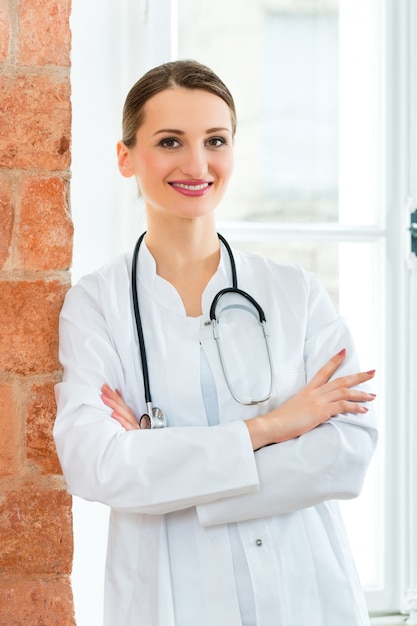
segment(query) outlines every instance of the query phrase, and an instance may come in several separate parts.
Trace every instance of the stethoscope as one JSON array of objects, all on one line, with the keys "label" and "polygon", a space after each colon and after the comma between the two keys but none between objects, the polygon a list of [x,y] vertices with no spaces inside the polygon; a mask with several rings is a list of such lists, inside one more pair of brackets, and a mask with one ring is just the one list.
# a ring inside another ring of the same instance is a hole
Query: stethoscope
[{"label": "stethoscope", "polygon": [[[225,247],[229,255],[232,277],[232,287],[228,287],[221,290],[215,295],[211,305],[209,314],[218,351],[224,376],[229,389],[234,399],[241,404],[246,405],[260,404],[267,401],[272,396],[273,374],[271,352],[269,344],[269,334],[264,311],[257,301],[248,293],[238,288],[235,260],[230,246],[223,236],[218,233],[218,237]],[[268,392],[261,398],[256,400],[246,397],[241,397],[234,391],[228,375],[221,343],[216,308],[219,302],[227,294],[238,294],[251,304],[257,312],[265,341],[270,373],[270,382]],[[144,390],[147,412],[142,415],[139,421],[139,428],[144,429],[153,429],[166,427],[166,417],[161,409],[153,406],[150,388],[149,373],[143,330],[139,308],[137,286],[138,257],[140,246],[146,233],[145,231],[139,238],[134,249],[132,261],[132,299],[142,367]]]}]

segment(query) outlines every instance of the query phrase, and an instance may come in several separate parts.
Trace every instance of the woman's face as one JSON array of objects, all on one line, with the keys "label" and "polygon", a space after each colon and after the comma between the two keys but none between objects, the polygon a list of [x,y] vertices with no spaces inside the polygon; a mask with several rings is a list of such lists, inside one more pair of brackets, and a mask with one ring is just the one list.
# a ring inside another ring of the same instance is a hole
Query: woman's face
[{"label": "woman's face", "polygon": [[233,143],[231,114],[228,106],[220,97],[200,89],[188,89],[176,87],[162,91],[147,101],[144,110],[144,121],[137,131],[135,147],[128,148],[120,141],[118,145],[118,157],[120,173],[127,178],[135,174],[148,211],[164,212],[175,216],[189,218],[205,215],[213,211],[223,197],[233,169]]}]

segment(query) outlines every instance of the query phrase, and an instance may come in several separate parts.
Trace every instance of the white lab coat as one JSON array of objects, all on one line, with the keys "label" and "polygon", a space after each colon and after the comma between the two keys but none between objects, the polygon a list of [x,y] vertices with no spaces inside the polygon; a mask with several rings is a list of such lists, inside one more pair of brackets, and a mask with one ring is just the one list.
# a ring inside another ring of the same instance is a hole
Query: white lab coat
[{"label": "white lab coat", "polygon": [[[131,255],[126,255],[101,270],[86,277],[68,292],[60,319],[60,356],[64,369],[63,382],[56,386],[58,412],[54,432],[58,453],[70,493],[111,506],[105,594],[105,625],[110,626],[241,626],[227,523],[237,523],[253,586],[258,626],[364,626],[369,623],[365,604],[338,509],[337,500],[358,496],[377,438],[372,407],[366,415],[341,414],[301,437],[253,452],[244,419],[273,408],[304,387],[321,365],[342,348],[347,348],[347,358],[338,373],[359,371],[350,333],[316,278],[295,264],[280,265],[260,257],[235,251],[239,287],[258,299],[268,319],[274,366],[274,396],[263,406],[244,407],[233,400],[224,379],[210,325],[206,325],[210,304],[217,291],[231,285],[230,264],[224,248],[218,270],[204,291],[201,317],[188,318],[175,288],[156,275],[154,260],[143,243],[139,255],[139,295],[153,398],[168,416],[168,427],[162,430],[125,432],[99,398],[103,382],[117,389],[139,417],[145,410],[140,362],[131,303]],[[204,349],[215,379],[219,401],[220,425],[208,427],[200,383],[200,344]]]}]

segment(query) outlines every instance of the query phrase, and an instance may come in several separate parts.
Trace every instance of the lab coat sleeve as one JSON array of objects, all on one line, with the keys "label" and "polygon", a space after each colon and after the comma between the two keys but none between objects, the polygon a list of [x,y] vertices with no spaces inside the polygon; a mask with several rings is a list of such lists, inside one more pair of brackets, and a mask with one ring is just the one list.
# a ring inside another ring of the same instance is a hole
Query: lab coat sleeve
[{"label": "lab coat sleeve", "polygon": [[111,411],[101,402],[100,389],[104,382],[122,390],[124,383],[124,369],[100,303],[99,289],[94,279],[90,278],[68,292],[60,318],[60,357],[64,370],[63,381],[56,386],[56,396],[58,409],[54,432],[57,451],[69,492],[82,498],[103,503],[119,511],[162,514],[186,508],[216,499],[250,492],[258,488],[257,470],[247,427],[240,421],[213,428],[195,427],[182,427],[157,430],[126,432],[111,416]]},{"label": "lab coat sleeve", "polygon": [[[260,449],[255,454],[259,480],[259,489],[254,493],[224,499],[196,507],[200,523],[205,526],[248,520],[284,514],[312,506],[329,499],[348,499],[356,497],[360,494],[367,469],[377,443],[377,424],[372,404],[368,404],[368,414],[340,414],[309,432],[291,440]],[[304,355],[307,383],[334,354],[343,348],[347,349],[346,359],[334,376],[340,376],[360,371],[359,365],[351,335],[344,320],[337,316],[327,294],[312,275]],[[369,384],[361,387],[369,389]]]}]

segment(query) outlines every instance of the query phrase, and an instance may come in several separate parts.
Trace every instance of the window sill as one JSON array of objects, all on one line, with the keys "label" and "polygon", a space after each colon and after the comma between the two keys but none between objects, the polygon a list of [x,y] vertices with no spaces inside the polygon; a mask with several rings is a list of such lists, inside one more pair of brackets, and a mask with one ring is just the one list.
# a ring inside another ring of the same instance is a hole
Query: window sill
[{"label": "window sill", "polygon": [[405,625],[408,618],[406,615],[391,615],[393,616],[375,617],[371,617],[371,626],[396,626],[400,624]]}]

